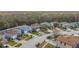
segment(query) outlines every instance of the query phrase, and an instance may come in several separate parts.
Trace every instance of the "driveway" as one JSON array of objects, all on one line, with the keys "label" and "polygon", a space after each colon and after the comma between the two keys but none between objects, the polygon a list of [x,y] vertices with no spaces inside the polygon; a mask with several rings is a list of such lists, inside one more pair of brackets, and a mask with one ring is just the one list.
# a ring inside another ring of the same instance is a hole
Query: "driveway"
[{"label": "driveway", "polygon": [[46,37],[52,35],[52,33],[48,33],[50,34],[46,34],[41,36],[35,37],[29,40],[30,41],[25,41],[27,42],[23,44],[20,48],[36,48],[36,46],[34,46],[40,42],[42,42],[48,38]]}]

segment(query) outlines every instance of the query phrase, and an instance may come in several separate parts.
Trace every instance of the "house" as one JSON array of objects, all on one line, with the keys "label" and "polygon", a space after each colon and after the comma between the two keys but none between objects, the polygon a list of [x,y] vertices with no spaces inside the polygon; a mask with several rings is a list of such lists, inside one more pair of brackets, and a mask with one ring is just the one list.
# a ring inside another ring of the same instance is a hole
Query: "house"
[{"label": "house", "polygon": [[36,24],[32,24],[31,27],[34,29],[36,29],[40,27],[40,24],[38,23],[34,23]]},{"label": "house", "polygon": [[45,25],[50,26],[50,23],[48,22],[44,22],[39,25]]},{"label": "house", "polygon": [[31,27],[33,30],[34,31],[40,31],[40,24],[38,23],[34,23],[36,24],[32,24]]},{"label": "house", "polygon": [[60,37],[59,35],[56,39],[57,47],[64,48],[79,48],[79,37],[75,36],[62,35]]},{"label": "house", "polygon": [[74,22],[70,23],[70,26],[73,28],[77,27],[77,22]]},{"label": "house", "polygon": [[44,22],[40,24],[41,27],[45,27],[50,28],[51,26],[52,25],[48,22]]},{"label": "house", "polygon": [[5,39],[2,39],[1,43],[3,44],[7,44],[9,42]]},{"label": "house", "polygon": [[59,27],[60,26],[59,22],[53,22],[54,26],[55,27]]},{"label": "house", "polygon": [[22,25],[24,26],[19,26],[18,28],[21,32],[21,34],[26,34],[30,32],[32,32],[32,28],[30,26]]},{"label": "house", "polygon": [[5,39],[4,34],[5,31],[1,31],[0,34],[0,39],[3,40]]},{"label": "house", "polygon": [[50,25],[53,30],[54,27],[54,22],[50,22]]},{"label": "house", "polygon": [[77,28],[79,28],[79,22],[77,22],[76,25]]},{"label": "house", "polygon": [[73,22],[75,28],[79,28],[79,22]]},{"label": "house", "polygon": [[59,22],[59,27],[65,28],[65,29],[69,28],[73,28],[77,27],[77,22],[67,23],[69,22],[61,22],[60,24]]},{"label": "house", "polygon": [[19,34],[21,34],[20,30],[19,30],[15,28],[10,28],[12,29],[7,29],[4,33],[4,35],[3,35],[5,39],[16,39]]},{"label": "house", "polygon": [[60,24],[59,22],[59,27],[61,27],[65,29],[69,28],[70,26],[70,24],[66,22],[61,22]]}]

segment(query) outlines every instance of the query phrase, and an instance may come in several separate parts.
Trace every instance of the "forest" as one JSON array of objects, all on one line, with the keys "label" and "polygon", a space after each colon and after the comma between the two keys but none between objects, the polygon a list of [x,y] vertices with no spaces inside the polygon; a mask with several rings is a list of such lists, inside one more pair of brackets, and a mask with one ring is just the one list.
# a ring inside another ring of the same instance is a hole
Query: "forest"
[{"label": "forest", "polygon": [[55,12],[49,11],[51,12],[47,11],[46,12],[42,11],[41,12],[39,11],[33,11],[35,12],[31,11],[24,12],[20,11],[19,12],[17,11],[15,12],[0,12],[0,30],[5,30],[3,29],[11,28],[17,26],[24,25],[25,24],[30,25],[34,23],[38,23],[47,22],[55,22],[53,21],[62,22],[78,22],[79,20],[79,12]]}]

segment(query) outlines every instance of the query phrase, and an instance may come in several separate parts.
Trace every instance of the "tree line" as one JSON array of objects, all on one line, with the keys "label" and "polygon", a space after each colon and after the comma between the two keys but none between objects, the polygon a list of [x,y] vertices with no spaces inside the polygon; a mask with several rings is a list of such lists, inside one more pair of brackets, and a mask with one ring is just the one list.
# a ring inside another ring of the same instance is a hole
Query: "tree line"
[{"label": "tree line", "polygon": [[14,13],[8,13],[4,14],[6,13],[1,13],[0,16],[0,30],[1,30],[13,27],[22,25],[26,24],[29,25],[35,23],[48,22],[55,22],[53,21],[62,22],[72,22],[79,21],[79,17],[78,16],[79,14],[68,14],[62,13],[64,14],[56,13],[45,13],[41,12],[43,13],[39,13],[31,12],[33,13],[29,12],[31,13],[20,13],[22,14]]}]

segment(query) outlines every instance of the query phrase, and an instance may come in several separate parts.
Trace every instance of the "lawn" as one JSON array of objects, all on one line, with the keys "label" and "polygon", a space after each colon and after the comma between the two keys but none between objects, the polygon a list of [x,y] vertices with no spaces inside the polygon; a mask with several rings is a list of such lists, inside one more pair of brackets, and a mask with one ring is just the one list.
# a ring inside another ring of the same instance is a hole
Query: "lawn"
[{"label": "lawn", "polygon": [[37,32],[32,32],[33,35],[39,35],[39,33]]},{"label": "lawn", "polygon": [[21,38],[28,40],[32,38],[34,36],[26,34],[25,34],[21,36],[23,37]]},{"label": "lawn", "polygon": [[[54,46],[46,42],[46,41],[42,42],[42,43],[38,43],[36,46],[37,48],[42,48],[43,47],[43,48],[54,48]],[[45,44],[46,44],[46,45]],[[44,45],[45,45],[45,46]],[[44,47],[43,46],[44,46]]]},{"label": "lawn", "polygon": [[13,40],[9,40],[8,43],[9,45],[13,46],[18,43]]},{"label": "lawn", "polygon": [[15,45],[15,47],[19,47],[23,44],[19,43]]},{"label": "lawn", "polygon": [[48,42],[43,41],[45,42],[42,42],[39,46],[39,48],[41,48]]}]

